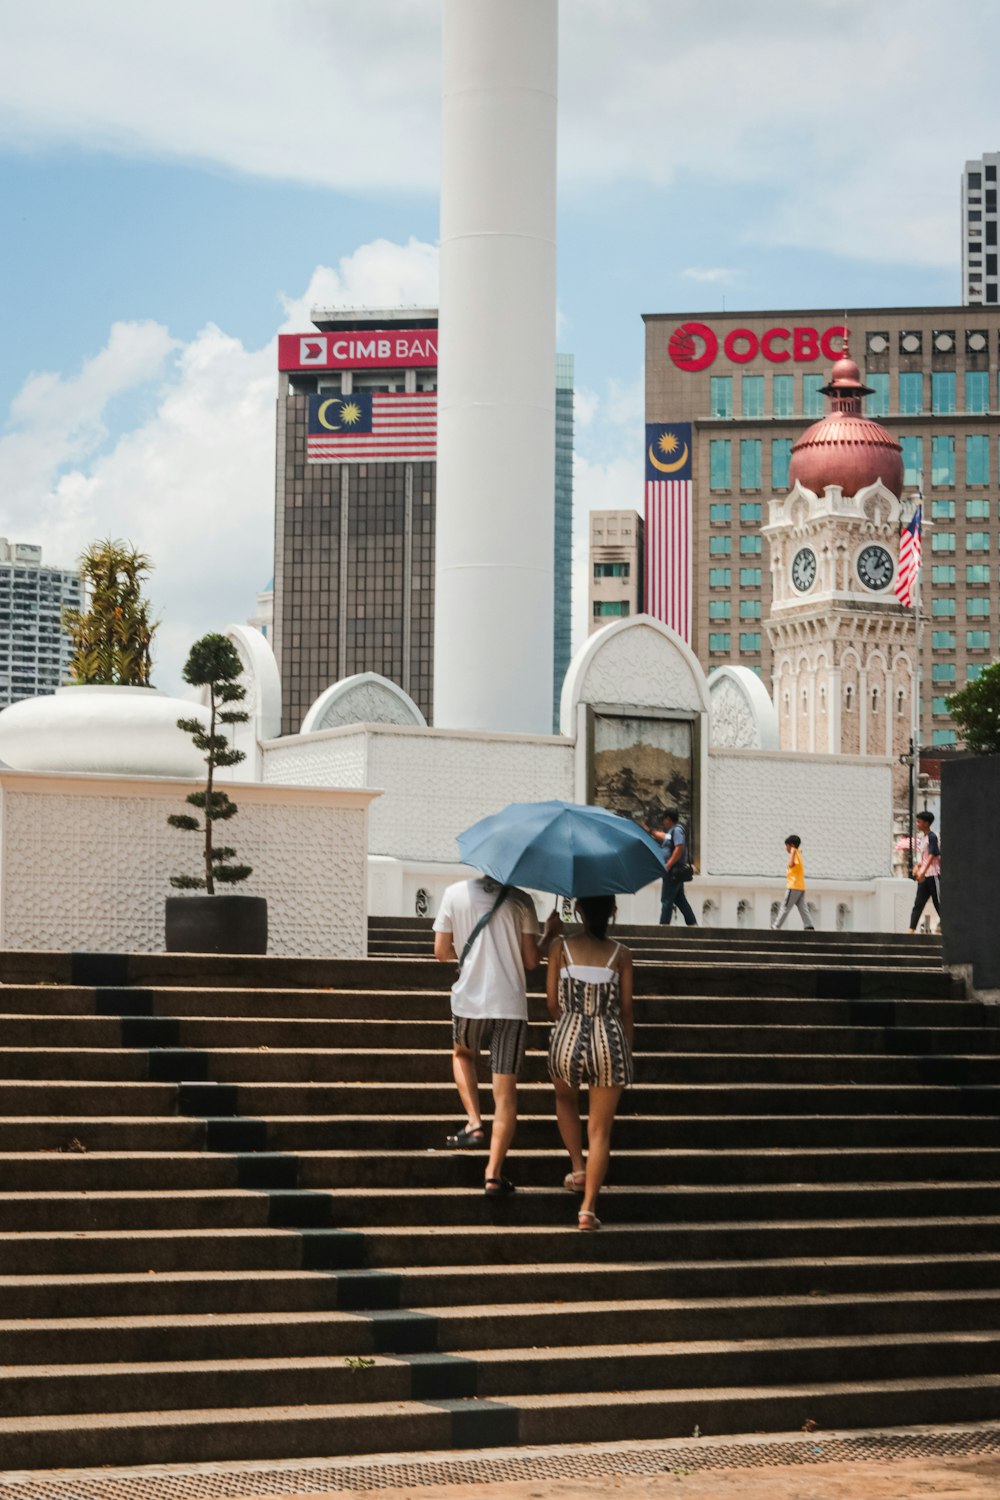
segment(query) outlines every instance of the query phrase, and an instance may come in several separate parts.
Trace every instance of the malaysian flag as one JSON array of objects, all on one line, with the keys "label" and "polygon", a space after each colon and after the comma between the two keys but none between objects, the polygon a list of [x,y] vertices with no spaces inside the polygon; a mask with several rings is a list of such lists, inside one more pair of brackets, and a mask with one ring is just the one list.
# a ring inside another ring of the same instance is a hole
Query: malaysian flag
[{"label": "malaysian flag", "polygon": [[645,441],[645,606],[646,612],[672,629],[689,644],[691,639],[692,557],[692,532],[691,517],[692,493],[691,423],[656,424],[646,424]]},{"label": "malaysian flag", "polygon": [[906,608],[912,607],[915,601],[917,580],[920,568],[922,548],[922,506],[919,502],[911,520],[901,533],[899,547],[899,566],[894,591],[901,604]]},{"label": "malaysian flag", "polygon": [[309,463],[395,461],[433,459],[436,455],[436,392],[412,393],[360,393],[348,396],[310,395],[308,401],[307,459]]}]

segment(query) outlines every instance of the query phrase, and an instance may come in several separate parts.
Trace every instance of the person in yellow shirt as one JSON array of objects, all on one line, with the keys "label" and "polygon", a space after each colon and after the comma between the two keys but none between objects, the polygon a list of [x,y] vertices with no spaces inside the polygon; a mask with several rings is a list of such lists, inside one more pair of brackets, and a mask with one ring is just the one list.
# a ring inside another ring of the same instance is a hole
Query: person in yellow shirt
[{"label": "person in yellow shirt", "polygon": [[786,883],[787,887],[785,897],[772,925],[772,931],[781,928],[794,906],[798,907],[804,929],[815,930],[806,904],[804,868],[801,852],[801,839],[796,833],[786,837],[785,846],[788,856],[786,875]]}]

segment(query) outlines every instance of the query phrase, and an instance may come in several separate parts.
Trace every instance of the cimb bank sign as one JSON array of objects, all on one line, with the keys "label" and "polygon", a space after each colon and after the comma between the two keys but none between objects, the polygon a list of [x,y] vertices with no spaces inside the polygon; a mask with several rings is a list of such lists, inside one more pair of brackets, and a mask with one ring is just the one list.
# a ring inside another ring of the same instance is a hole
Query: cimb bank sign
[{"label": "cimb bank sign", "polygon": [[[759,334],[750,329],[738,327],[727,332],[721,343],[721,355],[734,364],[748,364],[760,354],[772,363],[834,361],[842,354],[850,330],[841,323],[821,331],[811,326],[773,327]],[[719,336],[708,324],[692,321],[678,325],[668,341],[668,355],[676,367],[685,372],[697,372],[709,368],[720,354]]]}]

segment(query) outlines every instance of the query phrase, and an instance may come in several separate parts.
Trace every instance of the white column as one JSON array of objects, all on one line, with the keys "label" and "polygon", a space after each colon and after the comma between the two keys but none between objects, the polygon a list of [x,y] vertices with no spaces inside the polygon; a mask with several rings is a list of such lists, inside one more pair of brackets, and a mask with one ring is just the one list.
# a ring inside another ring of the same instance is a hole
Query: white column
[{"label": "white column", "polygon": [[434,718],[437,727],[550,733],[552,708],[555,368],[557,0],[444,0],[443,149],[441,216]]}]

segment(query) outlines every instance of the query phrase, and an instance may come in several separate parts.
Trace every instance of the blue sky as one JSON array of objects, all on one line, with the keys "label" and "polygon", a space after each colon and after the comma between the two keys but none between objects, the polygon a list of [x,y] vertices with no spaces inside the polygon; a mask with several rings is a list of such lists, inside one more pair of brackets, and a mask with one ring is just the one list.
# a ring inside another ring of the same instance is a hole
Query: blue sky
[{"label": "blue sky", "polygon": [[[0,0],[0,233],[6,294],[0,355],[0,530],[67,562],[96,534],[128,535],[158,562],[152,591],[163,616],[160,682],[172,687],[187,644],[200,630],[246,617],[272,568],[274,336],[279,327],[305,326],[310,301],[424,302],[436,299],[440,3],[424,0],[180,0],[163,10],[112,0]],[[965,158],[998,146],[993,79],[1000,14],[975,0],[958,0],[945,13],[929,0],[771,0],[758,7],[722,0],[563,0],[560,85],[559,346],[576,354],[578,537],[589,506],[640,504],[642,312],[749,308],[958,301],[958,176]]]}]

